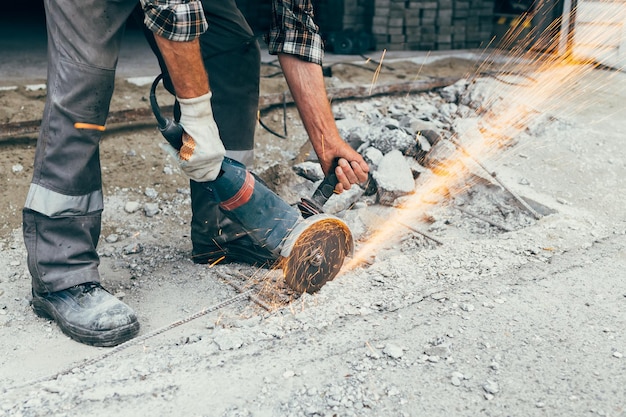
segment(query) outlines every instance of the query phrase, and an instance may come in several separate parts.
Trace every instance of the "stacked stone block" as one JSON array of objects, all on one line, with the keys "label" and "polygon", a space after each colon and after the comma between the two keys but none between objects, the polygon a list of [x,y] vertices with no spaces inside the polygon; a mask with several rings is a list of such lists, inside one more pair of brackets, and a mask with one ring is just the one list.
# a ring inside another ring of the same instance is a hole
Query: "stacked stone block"
[{"label": "stacked stone block", "polygon": [[[364,32],[372,35],[377,50],[440,50],[478,48],[487,46],[492,36],[495,0],[315,0],[314,4],[316,19],[323,33],[327,34],[340,31]],[[237,4],[241,7],[256,32],[264,32],[269,28],[270,8],[270,0],[237,0]]]},{"label": "stacked stone block", "polygon": [[[494,0],[369,0],[373,2],[371,9],[371,32],[375,40],[377,49],[400,50],[441,50],[474,48],[485,46],[492,37]],[[346,16],[343,21],[358,21],[360,17]]]},{"label": "stacked stone block", "polygon": [[343,0],[343,28],[352,30],[356,32],[361,31],[369,31],[373,10],[371,6],[373,0]]}]

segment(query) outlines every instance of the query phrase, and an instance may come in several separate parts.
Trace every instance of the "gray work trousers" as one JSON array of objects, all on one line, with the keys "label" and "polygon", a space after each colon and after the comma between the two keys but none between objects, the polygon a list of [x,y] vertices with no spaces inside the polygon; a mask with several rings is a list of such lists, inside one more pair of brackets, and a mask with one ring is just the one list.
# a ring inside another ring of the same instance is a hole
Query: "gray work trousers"
[{"label": "gray work trousers", "polygon": [[[100,234],[103,201],[99,149],[102,132],[96,127],[105,125],[114,86],[115,71],[125,24],[138,0],[45,0],[48,37],[48,93],[35,158],[33,177],[23,212],[23,231],[33,288],[38,293],[56,292],[83,283],[100,281],[98,270],[99,259],[96,249]],[[230,26],[225,26],[225,33],[239,25],[240,14],[233,0],[219,1],[206,1],[205,5],[215,7],[217,14],[221,8],[222,23],[229,21],[228,16],[237,16]],[[254,102],[255,113],[258,99],[258,68],[255,76],[244,76],[248,81],[253,78],[257,85],[255,94],[253,86],[245,95],[257,94],[246,103]],[[225,139],[225,146],[238,152],[253,150],[253,129],[252,138],[247,140],[251,144],[229,146]],[[209,74],[216,101],[220,99],[216,88],[219,77]],[[221,67],[217,70],[225,73],[232,72],[232,68]],[[218,118],[218,110],[214,108],[219,130],[223,129]],[[249,84],[240,81],[240,85],[245,90]],[[226,76],[223,82],[231,84]]]}]

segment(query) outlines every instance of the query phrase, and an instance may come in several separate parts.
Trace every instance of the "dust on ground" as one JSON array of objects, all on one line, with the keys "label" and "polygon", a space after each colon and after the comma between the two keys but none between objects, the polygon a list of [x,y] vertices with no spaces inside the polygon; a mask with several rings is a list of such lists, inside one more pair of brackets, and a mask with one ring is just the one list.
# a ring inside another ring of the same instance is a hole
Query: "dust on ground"
[{"label": "dust on ground", "polygon": [[[0,394],[0,412],[9,415],[50,415],[173,414],[237,416],[314,416],[511,415],[626,416],[626,359],[626,285],[622,275],[626,264],[626,219],[624,211],[626,156],[623,140],[626,122],[620,115],[626,95],[624,74],[609,74],[594,70],[573,86],[590,105],[582,112],[576,103],[550,116],[548,123],[499,156],[488,167],[519,193],[549,209],[551,214],[506,232],[442,206],[409,226],[441,239],[441,246],[406,227],[398,229],[397,240],[379,248],[372,262],[338,277],[315,295],[304,295],[269,313],[253,303],[235,303],[83,367],[79,361],[111,352],[72,342],[51,322],[35,317],[27,301],[30,285],[20,233],[20,212],[30,179],[34,143],[31,139],[3,140],[0,176],[3,203],[0,262],[0,343],[1,388],[21,386]],[[266,282],[280,289],[280,272],[235,265],[199,266],[189,262],[189,214],[186,182],[158,147],[159,137],[154,128],[110,133],[101,145],[106,200],[101,271],[105,286],[138,311],[143,335],[237,295],[226,279],[248,286]],[[258,128],[257,169],[275,163],[288,165],[307,140],[293,108],[286,114],[290,139],[284,141]],[[502,202],[507,194],[488,180],[474,179],[472,192],[461,197],[467,201],[497,196]],[[143,91],[118,85],[113,106],[146,105]],[[157,193],[161,212],[153,217],[123,211],[127,201],[149,202]],[[335,65],[332,74],[368,84],[372,71]],[[414,63],[393,63],[394,68],[406,68],[404,75],[382,73],[391,80],[409,80],[417,74]],[[264,115],[264,120],[280,132],[284,114],[279,109]],[[459,78],[474,70],[475,61],[462,68]],[[394,98],[379,98],[376,105],[391,106]],[[457,65],[445,60],[441,72]],[[380,217],[393,216],[392,211],[381,209]],[[19,386],[40,377],[46,381]]]}]

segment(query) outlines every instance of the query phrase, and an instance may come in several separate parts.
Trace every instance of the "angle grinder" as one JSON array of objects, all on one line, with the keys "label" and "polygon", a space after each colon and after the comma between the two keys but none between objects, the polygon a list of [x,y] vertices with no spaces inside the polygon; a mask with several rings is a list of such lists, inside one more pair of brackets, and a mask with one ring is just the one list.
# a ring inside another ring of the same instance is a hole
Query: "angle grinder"
[{"label": "angle grinder", "polygon": [[[314,293],[339,273],[346,256],[352,255],[354,248],[353,238],[348,226],[340,219],[322,212],[320,208],[332,193],[337,180],[332,174],[324,180],[314,195],[315,212],[305,211],[291,206],[270,190],[239,162],[226,157],[223,162],[220,173],[214,181],[202,183],[225,216],[239,224],[257,244],[266,248],[280,259],[286,283],[297,292]],[[182,147],[183,128],[177,121],[164,117],[161,113],[156,97],[156,88],[163,77],[161,73],[153,82],[150,93],[151,108],[157,120],[160,132],[172,147],[178,150]]]}]

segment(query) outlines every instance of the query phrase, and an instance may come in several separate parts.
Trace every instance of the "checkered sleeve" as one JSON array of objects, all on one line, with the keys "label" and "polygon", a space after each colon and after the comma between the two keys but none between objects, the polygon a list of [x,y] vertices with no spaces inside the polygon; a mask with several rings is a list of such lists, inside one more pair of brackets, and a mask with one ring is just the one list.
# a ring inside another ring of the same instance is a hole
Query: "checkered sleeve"
[{"label": "checkered sleeve", "polygon": [[311,0],[272,0],[272,22],[270,31],[266,37],[269,52],[273,54],[284,53],[297,56],[307,61],[322,65],[323,53],[323,42],[319,33],[319,27],[315,24],[313,16],[313,6]]},{"label": "checkered sleeve", "polygon": [[207,23],[200,0],[141,0],[142,7],[144,12],[144,23],[151,31],[160,36],[173,41],[189,41],[198,37],[207,30]]}]

